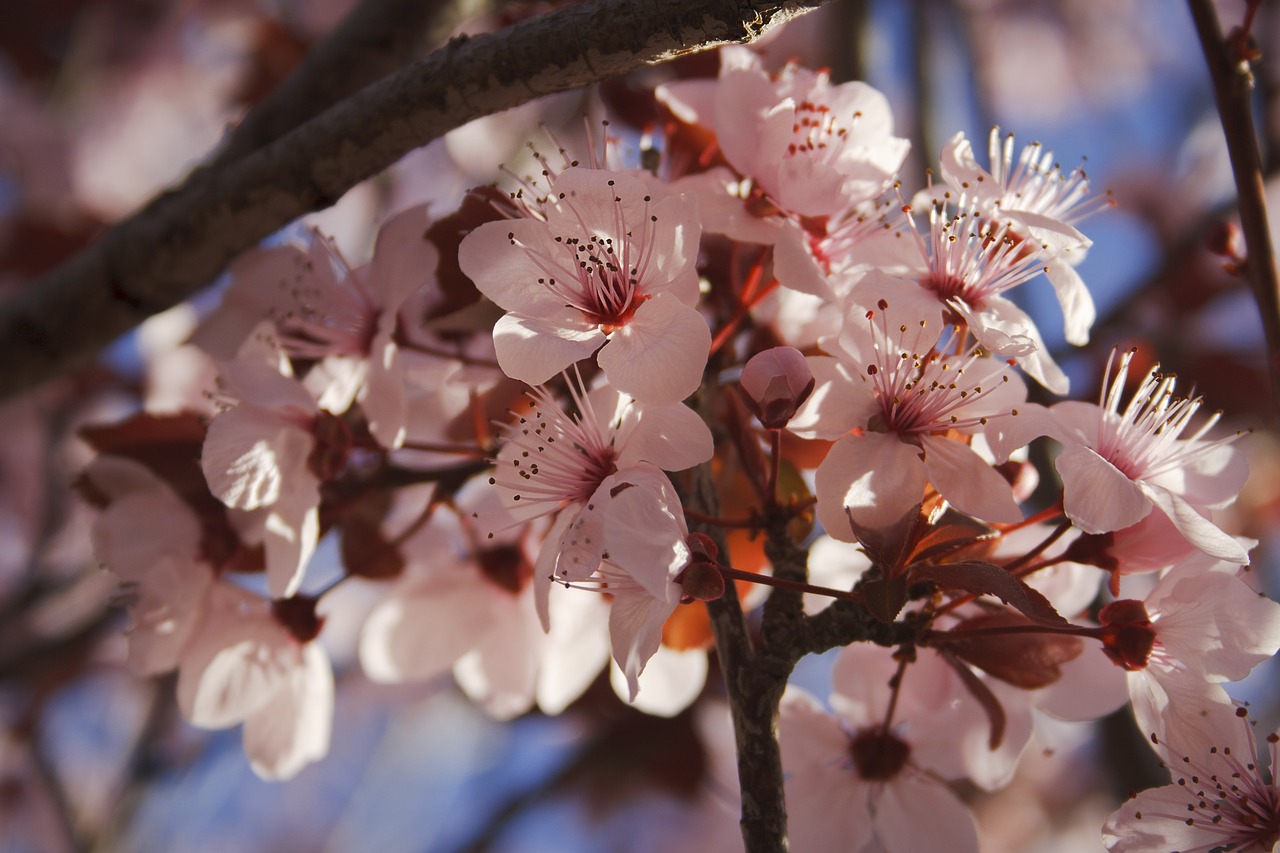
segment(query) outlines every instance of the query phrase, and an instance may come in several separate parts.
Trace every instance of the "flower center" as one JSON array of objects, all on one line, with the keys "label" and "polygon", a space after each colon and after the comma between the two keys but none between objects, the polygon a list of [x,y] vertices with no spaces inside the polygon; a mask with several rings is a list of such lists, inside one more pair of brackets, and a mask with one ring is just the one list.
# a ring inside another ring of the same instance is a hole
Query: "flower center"
[{"label": "flower center", "polygon": [[886,781],[896,776],[905,765],[910,755],[911,749],[908,744],[881,727],[861,730],[849,743],[849,754],[855,767],[862,778],[869,781]]}]

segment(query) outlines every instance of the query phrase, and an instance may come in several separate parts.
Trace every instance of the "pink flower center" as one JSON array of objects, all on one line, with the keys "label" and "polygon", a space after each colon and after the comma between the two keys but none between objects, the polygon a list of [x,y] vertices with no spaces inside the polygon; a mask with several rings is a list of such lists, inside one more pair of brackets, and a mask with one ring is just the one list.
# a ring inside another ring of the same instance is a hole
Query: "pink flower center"
[{"label": "pink flower center", "polygon": [[520,504],[521,513],[533,513],[532,517],[553,512],[569,504],[586,502],[603,481],[617,470],[613,427],[602,427],[585,391],[569,380],[570,392],[579,411],[578,417],[568,415],[545,387],[530,389],[528,410],[507,428],[506,441],[489,482],[506,492],[511,502]]},{"label": "pink flower center", "polygon": [[559,228],[569,225],[569,230],[552,235],[559,251],[549,252],[521,243],[512,232],[508,236],[511,244],[524,250],[542,272],[536,283],[563,301],[565,306],[580,312],[587,321],[609,334],[628,324],[639,306],[649,297],[644,286],[654,254],[655,241],[659,220],[650,210],[651,195],[643,196],[643,214],[638,222],[629,221],[615,181],[608,180],[608,191],[612,193],[612,222],[588,222],[572,198],[562,193],[553,202],[577,223],[560,223]]},{"label": "pink flower center", "polygon": [[[895,432],[904,437],[979,426],[987,423],[987,417],[967,414],[965,410],[991,393],[995,385],[985,387],[965,375],[979,356],[976,347],[961,355],[949,358],[940,354],[935,347],[937,338],[923,321],[891,327],[888,318],[888,301],[880,300],[878,313],[872,310],[867,313],[877,360],[866,367],[882,412],[868,427],[874,431]],[[1001,373],[997,382],[1009,382],[1008,374]]]}]

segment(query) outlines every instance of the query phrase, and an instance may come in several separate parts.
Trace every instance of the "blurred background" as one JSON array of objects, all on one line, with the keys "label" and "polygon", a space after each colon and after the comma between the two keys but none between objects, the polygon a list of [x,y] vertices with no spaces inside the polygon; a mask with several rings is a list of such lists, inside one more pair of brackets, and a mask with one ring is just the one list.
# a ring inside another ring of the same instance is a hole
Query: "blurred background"
[{"label": "blurred background", "polygon": [[[358,624],[335,617],[322,636],[337,669],[338,699],[331,755],[286,784],[263,783],[247,768],[237,730],[209,733],[185,725],[174,707],[172,680],[139,680],[124,667],[126,618],[116,582],[99,569],[88,543],[93,514],[68,488],[91,453],[74,435],[79,426],[121,418],[148,397],[180,396],[181,366],[153,362],[190,328],[186,309],[150,322],[85,368],[0,406],[0,851],[118,850],[155,851],[349,850],[412,851],[732,850],[738,848],[728,721],[713,680],[702,703],[670,720],[647,716],[617,701],[605,677],[563,715],[493,723],[447,680],[409,687],[375,686],[362,675],[352,655]],[[1254,473],[1222,527],[1262,541],[1254,557],[1257,583],[1275,598],[1280,442],[1257,313],[1246,283],[1205,247],[1208,235],[1235,216],[1233,183],[1205,64],[1185,5],[1162,0],[840,0],[792,23],[761,48],[774,68],[789,59],[830,70],[833,80],[865,79],[890,97],[899,133],[914,142],[903,181],[918,189],[944,142],[962,130],[982,153],[992,125],[1052,149],[1067,170],[1084,161],[1096,190],[1111,189],[1118,204],[1080,226],[1095,242],[1080,270],[1099,306],[1093,346],[1077,351],[1061,342],[1058,308],[1047,286],[1019,290],[1073,380],[1073,397],[1092,397],[1111,346],[1136,346],[1225,413],[1224,427],[1256,430],[1244,443]],[[356,4],[350,0],[55,0],[5,4],[0,19],[0,296],[19,290],[204,160],[247,110],[277,86]],[[639,123],[652,113],[652,85],[681,76],[714,76],[719,60],[708,53],[476,123],[432,144],[310,219],[354,258],[367,257],[376,227],[389,213],[421,200],[448,211],[470,186],[488,183],[540,124],[580,128],[583,112]],[[969,792],[989,851],[1086,851],[1100,849],[1098,827],[1129,790],[1165,782],[1129,719],[1121,713],[1096,725],[1041,725],[1014,786],[996,795]],[[438,45],[450,30],[478,33],[546,10],[555,3],[441,2],[416,19],[404,60]],[[1263,57],[1254,67],[1263,158],[1269,177],[1280,167],[1280,7],[1263,3],[1251,30]],[[1276,666],[1263,665],[1235,691],[1268,731],[1280,721]],[[1217,4],[1224,31],[1244,20],[1245,0]],[[826,669],[813,660],[796,677],[820,686]],[[1280,211],[1280,183],[1268,182],[1273,211]],[[316,559],[337,559],[331,542]]]}]

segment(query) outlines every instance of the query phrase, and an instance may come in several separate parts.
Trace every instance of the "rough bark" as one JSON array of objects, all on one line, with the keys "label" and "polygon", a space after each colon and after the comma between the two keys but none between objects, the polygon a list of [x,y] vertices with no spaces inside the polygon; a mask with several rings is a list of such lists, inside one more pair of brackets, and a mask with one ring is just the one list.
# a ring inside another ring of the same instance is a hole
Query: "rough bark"
[{"label": "rough bark", "polygon": [[379,172],[410,151],[475,118],[508,109],[544,95],[575,89],[653,63],[728,43],[748,43],[775,26],[826,1],[746,2],[715,0],[586,0],[490,34],[456,39],[419,62],[364,89],[260,149],[233,160],[197,169],[181,187],[166,193],[108,231],[86,249],[0,305],[0,398],[34,385],[88,359],[97,350],[147,317],[178,303],[208,284],[236,255],[303,214],[328,206],[355,184]]}]

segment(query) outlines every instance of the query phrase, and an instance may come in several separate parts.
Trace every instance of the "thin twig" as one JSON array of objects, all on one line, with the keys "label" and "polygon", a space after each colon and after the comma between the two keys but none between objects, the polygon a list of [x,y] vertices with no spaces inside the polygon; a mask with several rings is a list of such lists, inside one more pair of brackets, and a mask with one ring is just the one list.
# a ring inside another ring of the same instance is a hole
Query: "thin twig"
[{"label": "thin twig", "polygon": [[1246,269],[1260,312],[1268,348],[1268,362],[1274,393],[1280,399],[1280,283],[1265,208],[1262,164],[1251,112],[1252,79],[1247,67],[1231,57],[1211,0],[1187,0],[1212,79],[1214,91],[1238,193],[1241,222],[1248,254]]},{"label": "thin twig", "polygon": [[154,200],[135,215],[108,230],[96,242],[0,306],[0,398],[43,381],[79,363],[147,317],[171,307],[208,284],[238,254],[301,215],[331,205],[355,184],[381,171],[412,150],[473,119],[523,104],[540,96],[571,90],[654,63],[725,44],[750,42],[777,25],[822,4],[827,0],[584,0],[491,34],[457,38],[421,61],[361,91],[268,145],[228,163],[197,169],[182,186]]}]

